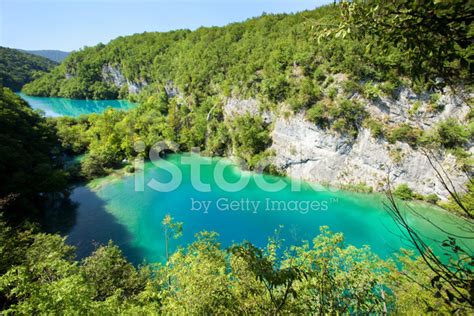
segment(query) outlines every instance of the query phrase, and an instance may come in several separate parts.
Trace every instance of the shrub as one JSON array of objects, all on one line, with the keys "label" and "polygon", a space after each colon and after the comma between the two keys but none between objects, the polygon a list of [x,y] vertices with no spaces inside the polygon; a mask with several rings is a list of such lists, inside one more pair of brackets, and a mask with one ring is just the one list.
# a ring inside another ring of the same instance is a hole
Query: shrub
[{"label": "shrub", "polygon": [[326,67],[323,65],[319,65],[314,72],[313,77],[316,80],[321,83],[326,79],[327,67]]},{"label": "shrub", "polygon": [[362,93],[362,87],[359,83],[352,80],[347,80],[343,82],[342,82],[341,86],[344,92],[350,95],[357,93]]},{"label": "shrub", "polygon": [[322,94],[321,90],[319,86],[315,86],[311,81],[307,80],[303,80],[302,84],[299,84],[297,89],[294,89],[297,91],[292,91],[292,95],[288,101],[292,108],[295,112],[302,109],[307,107],[311,104],[315,103],[321,96]]},{"label": "shrub", "polygon": [[276,103],[280,102],[284,100],[288,91],[288,83],[284,75],[281,75],[276,77],[272,78],[265,79],[262,83],[262,92],[267,96],[269,100]]},{"label": "shrub", "polygon": [[249,164],[254,156],[262,152],[271,144],[271,138],[267,126],[259,116],[252,116],[248,114],[247,115],[236,117],[230,124],[230,135],[232,142],[234,153],[239,157],[245,159]]},{"label": "shrub", "polygon": [[422,135],[423,133],[420,129],[412,127],[409,125],[405,123],[404,123],[400,125],[391,130],[388,135],[388,141],[391,143],[395,143],[396,141],[405,142],[412,146],[416,146],[418,143],[419,139]]},{"label": "shrub", "polygon": [[380,84],[380,89],[384,94],[393,98],[396,98],[396,93],[398,89],[398,84],[393,82],[394,81],[386,81]]},{"label": "shrub", "polygon": [[333,128],[339,132],[343,133],[347,133],[354,137],[357,136],[358,128],[357,124],[361,122],[367,117],[367,113],[365,110],[363,105],[358,102],[354,102],[350,100],[343,100],[334,107],[330,109],[330,116],[334,119]]},{"label": "shrub", "polygon": [[453,118],[449,118],[444,121],[439,123],[436,129],[438,136],[439,141],[444,147],[448,148],[461,147],[467,144],[472,136],[468,128],[460,124]]},{"label": "shrub", "polygon": [[372,193],[374,188],[368,185],[364,182],[358,182],[360,183],[350,184],[345,184],[341,186],[342,191],[343,190],[361,193]]},{"label": "shrub", "polygon": [[374,84],[370,81],[369,81],[365,83],[364,88],[364,97],[365,97],[370,100],[375,101],[379,99],[382,93],[379,87]]},{"label": "shrub", "polygon": [[439,198],[436,194],[431,194],[424,196],[423,200],[424,199],[427,202],[432,204],[436,204],[440,199]]},{"label": "shrub", "polygon": [[416,101],[409,110],[409,112],[408,110],[410,116],[416,115],[418,113],[419,109],[420,108],[422,103],[420,102],[422,101]]},{"label": "shrub", "polygon": [[332,87],[330,88],[329,88],[327,92],[327,96],[332,100],[334,100],[336,97],[338,92],[336,87]]},{"label": "shrub", "polygon": [[321,101],[317,103],[306,112],[306,116],[308,120],[314,123],[318,126],[323,128],[328,126],[329,122],[329,118],[328,116],[326,103],[323,101]]},{"label": "shrub", "polygon": [[[459,200],[460,202],[468,212],[472,215],[474,215],[474,183],[471,182],[467,184],[467,189],[465,193],[461,195]],[[457,203],[450,197],[448,202],[445,202],[441,204],[442,207],[450,211],[455,212],[461,214],[465,214],[465,211],[461,209],[461,208],[458,203]]]},{"label": "shrub", "polygon": [[412,200],[414,197],[414,193],[410,187],[406,184],[401,184],[397,186],[393,192],[393,195],[403,200]]},{"label": "shrub", "polygon": [[384,135],[384,125],[381,123],[373,119],[368,119],[364,121],[364,126],[369,129],[370,129],[372,137],[377,138],[383,137]]}]

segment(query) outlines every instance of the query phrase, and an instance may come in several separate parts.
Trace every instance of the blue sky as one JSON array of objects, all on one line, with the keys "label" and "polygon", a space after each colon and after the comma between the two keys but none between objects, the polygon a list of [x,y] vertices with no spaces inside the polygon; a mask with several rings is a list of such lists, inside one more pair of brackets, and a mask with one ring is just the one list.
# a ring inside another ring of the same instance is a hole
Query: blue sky
[{"label": "blue sky", "polygon": [[219,26],[257,16],[264,12],[270,13],[295,12],[313,8],[332,1],[325,0],[144,0],[87,0],[83,1],[73,0],[0,0],[0,46],[27,49],[56,49],[68,51],[78,49],[84,46],[91,46],[101,42],[106,43],[110,40],[119,36],[150,31],[165,31],[183,28],[194,29],[201,26]]}]

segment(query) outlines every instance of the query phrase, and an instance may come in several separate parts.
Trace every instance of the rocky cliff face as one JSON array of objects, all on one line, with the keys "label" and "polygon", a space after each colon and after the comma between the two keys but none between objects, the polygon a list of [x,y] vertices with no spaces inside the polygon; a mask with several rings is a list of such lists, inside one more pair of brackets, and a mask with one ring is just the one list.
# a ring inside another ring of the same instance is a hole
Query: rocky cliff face
[{"label": "rocky cliff face", "polygon": [[[277,118],[272,135],[273,143],[272,147],[276,152],[275,164],[285,170],[288,175],[310,181],[326,183],[332,185],[364,183],[371,186],[377,190],[381,190],[385,185],[388,177],[393,185],[406,183],[417,192],[423,194],[435,193],[439,196],[446,198],[448,194],[442,186],[428,160],[420,150],[416,150],[404,143],[389,144],[386,140],[372,138],[370,130],[362,128],[355,140],[319,128],[309,122],[300,114],[287,119]],[[444,168],[449,171],[451,179],[459,187],[463,187],[468,178],[456,168],[456,159],[451,155],[443,155],[440,160]]]},{"label": "rocky cliff face", "polygon": [[140,92],[148,84],[146,81],[138,82],[134,82],[126,78],[121,72],[119,68],[108,64],[107,64],[102,67],[102,78],[104,82],[111,83],[120,88],[126,85],[128,86],[128,92],[131,94],[136,94]]},{"label": "rocky cliff face", "polygon": [[[357,138],[353,139],[330,130],[320,128],[305,119],[303,112],[287,117],[259,110],[259,103],[255,100],[228,99],[224,106],[224,114],[226,119],[247,113],[254,115],[261,115],[265,121],[273,121],[272,147],[275,153],[274,164],[285,171],[290,176],[313,182],[325,183],[334,186],[363,183],[381,191],[386,184],[388,176],[392,185],[407,184],[415,191],[422,194],[436,194],[443,199],[448,198],[448,193],[437,178],[435,171],[421,150],[412,148],[408,144],[399,142],[392,144],[383,139],[372,137],[369,129],[360,128]],[[382,121],[387,125],[405,123],[424,129],[429,129],[437,122],[448,117],[454,117],[462,121],[470,109],[459,97],[445,93],[436,101],[442,110],[436,113],[432,111],[429,98],[425,95],[417,95],[407,89],[401,91],[397,100],[385,98],[374,101],[367,101],[357,94],[351,97],[361,99],[372,118]],[[465,186],[467,178],[456,166],[456,157],[442,152],[437,158],[450,177],[456,187],[460,188]],[[413,102],[418,102],[415,114],[413,110]]]}]

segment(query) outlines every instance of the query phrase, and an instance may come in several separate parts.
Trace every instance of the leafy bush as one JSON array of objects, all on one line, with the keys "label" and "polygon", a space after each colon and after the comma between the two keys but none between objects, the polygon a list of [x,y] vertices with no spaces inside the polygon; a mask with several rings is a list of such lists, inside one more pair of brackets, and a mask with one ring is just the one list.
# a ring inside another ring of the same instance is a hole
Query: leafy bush
[{"label": "leafy bush", "polygon": [[416,101],[409,110],[409,112],[408,110],[410,116],[413,116],[417,114],[422,104],[421,101]]},{"label": "leafy bush", "polygon": [[267,126],[259,116],[252,116],[249,114],[236,117],[230,124],[230,136],[232,140],[233,150],[235,155],[245,160],[249,165],[254,156],[264,151],[270,144],[271,138]]},{"label": "leafy bush", "polygon": [[436,194],[430,194],[423,197],[423,199],[427,202],[432,204],[436,204],[440,199]]},{"label": "leafy bush", "polygon": [[430,99],[428,109],[428,111],[433,112],[438,112],[442,111],[444,107],[443,105],[439,103],[439,100],[441,96],[439,93],[434,93],[430,95]]},{"label": "leafy bush", "polygon": [[364,182],[358,182],[360,183],[350,184],[346,184],[341,186],[341,189],[344,190],[361,193],[372,193],[374,188],[368,185]]},{"label": "leafy bush", "polygon": [[380,90],[386,95],[393,98],[396,98],[396,93],[398,89],[399,83],[392,80],[388,80],[390,81],[386,81],[380,84]]},{"label": "leafy bush", "polygon": [[383,137],[384,135],[384,127],[383,123],[380,123],[379,121],[372,119],[368,118],[370,119],[366,119],[364,122],[365,127],[370,129],[372,137],[377,138]]},{"label": "leafy bush", "polygon": [[396,141],[405,142],[412,146],[417,146],[419,139],[423,133],[420,129],[412,127],[408,124],[404,123],[400,125],[390,130],[389,130],[387,138],[390,143],[395,143]]},{"label": "leafy bush", "polygon": [[382,92],[379,87],[372,82],[370,81],[369,81],[365,83],[363,87],[363,91],[364,97],[370,100],[375,101],[379,99],[382,94]]},{"label": "leafy bush", "polygon": [[358,82],[351,80],[347,80],[342,82],[341,86],[344,92],[350,96],[356,93],[362,93],[363,89],[363,88]]},{"label": "leafy bush", "polygon": [[397,186],[393,192],[392,192],[394,196],[399,198],[403,200],[410,200],[414,198],[414,193],[410,187],[406,184],[401,184]]},{"label": "leafy bush", "polygon": [[346,133],[354,137],[357,136],[358,130],[358,126],[368,115],[364,108],[363,104],[349,100],[342,100],[335,106],[329,109],[330,116],[334,120],[333,127],[336,130],[342,133]]},{"label": "leafy bush", "polygon": [[[474,215],[474,183],[470,182],[467,185],[466,191],[462,194],[460,196],[460,201],[463,206],[470,212],[471,216]],[[455,212],[459,214],[465,215],[465,211],[461,209],[461,208],[458,203],[457,203],[450,197],[448,202],[445,202],[441,203],[441,206],[446,209],[450,211]]]},{"label": "leafy bush", "polygon": [[318,102],[314,105],[308,110],[306,112],[306,118],[318,126],[322,128],[328,127],[329,123],[329,116],[327,110],[328,110],[327,106],[328,102],[327,100],[323,100]]},{"label": "leafy bush", "polygon": [[439,123],[436,128],[438,135],[438,140],[444,147],[448,148],[461,147],[467,144],[468,141],[472,139],[472,134],[470,130],[466,127],[460,124],[453,118],[449,118],[444,121]]}]

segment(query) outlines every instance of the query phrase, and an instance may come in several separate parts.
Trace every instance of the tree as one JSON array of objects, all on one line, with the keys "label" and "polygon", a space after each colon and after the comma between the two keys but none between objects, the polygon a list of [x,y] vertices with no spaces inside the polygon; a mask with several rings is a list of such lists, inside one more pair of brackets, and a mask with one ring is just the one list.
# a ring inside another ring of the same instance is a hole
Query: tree
[{"label": "tree", "polygon": [[107,246],[101,246],[90,256],[85,258],[80,269],[84,279],[94,292],[92,299],[102,301],[114,295],[119,295],[123,299],[129,298],[139,293],[145,288],[147,276],[138,271],[123,255],[120,249],[110,241]]},{"label": "tree", "polygon": [[67,188],[67,175],[61,169],[62,165],[57,158],[61,152],[60,145],[57,140],[54,127],[45,119],[37,113],[25,102],[8,89],[0,87],[0,173],[4,180],[0,184],[0,199],[12,195],[16,197],[10,201],[4,214],[10,219],[22,220],[26,217],[35,216],[43,201],[56,193],[65,192]]},{"label": "tree", "polygon": [[254,156],[264,151],[268,146],[271,140],[267,126],[263,121],[263,119],[259,116],[253,116],[249,114],[236,117],[230,124],[230,135],[232,140],[233,150],[236,156],[244,159],[248,164]]},{"label": "tree", "polygon": [[440,77],[452,83],[460,79],[470,80],[469,75],[472,71],[472,23],[474,19],[474,7],[467,2],[462,0],[437,1],[433,0],[426,1],[396,0],[358,0],[340,2],[341,16],[341,22],[337,28],[328,30],[325,35],[334,34],[338,37],[350,36],[359,39],[369,37],[368,47],[377,46],[388,53],[393,47],[399,48],[409,62],[408,72],[414,78],[420,78],[436,85],[436,77]]},{"label": "tree", "polygon": [[164,232],[165,242],[165,247],[166,259],[168,263],[169,257],[169,242],[170,238],[177,239],[182,236],[182,222],[175,222],[173,218],[168,213],[164,218],[162,222]]}]

